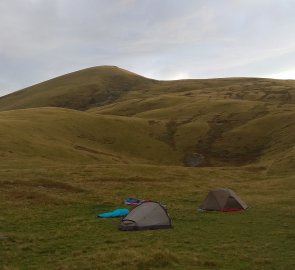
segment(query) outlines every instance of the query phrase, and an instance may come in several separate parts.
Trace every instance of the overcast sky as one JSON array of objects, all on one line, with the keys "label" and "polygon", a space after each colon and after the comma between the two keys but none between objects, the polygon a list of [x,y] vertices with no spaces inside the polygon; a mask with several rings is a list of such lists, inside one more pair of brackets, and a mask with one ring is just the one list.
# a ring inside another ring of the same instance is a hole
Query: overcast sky
[{"label": "overcast sky", "polygon": [[145,76],[160,79],[203,78],[243,76],[283,78],[295,79],[295,0],[289,0],[0,0],[0,96],[5,94],[48,79],[73,71],[93,66],[104,65],[115,65]]}]

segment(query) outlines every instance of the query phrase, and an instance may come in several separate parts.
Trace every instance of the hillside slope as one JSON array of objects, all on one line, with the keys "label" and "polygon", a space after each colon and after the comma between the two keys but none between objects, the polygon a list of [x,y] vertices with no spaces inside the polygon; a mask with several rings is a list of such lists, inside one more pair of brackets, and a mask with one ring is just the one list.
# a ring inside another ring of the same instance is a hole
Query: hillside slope
[{"label": "hillside slope", "polygon": [[[130,92],[112,104],[90,109],[89,112],[96,114],[117,115],[142,118],[152,121],[167,121],[167,142],[177,151],[181,152],[184,164],[190,166],[237,166],[251,164],[258,164],[263,167],[269,168],[269,171],[286,172],[293,169],[293,162],[295,165],[295,85],[294,81],[284,81],[265,79],[243,78],[234,79],[188,80],[162,83],[162,86],[158,86],[158,95],[153,88],[143,97]],[[163,87],[166,83],[170,88]]]},{"label": "hillside slope", "polygon": [[[149,79],[123,69],[112,66],[98,66],[70,73],[35,85],[2,97],[0,97],[0,110],[20,109],[38,107],[58,107],[81,110],[84,110],[110,104],[116,104],[117,101],[127,101],[134,100],[129,110],[131,110],[139,105],[144,112],[147,107],[162,106],[157,102],[155,105],[150,99],[148,103],[144,101],[149,98],[158,97],[163,95],[162,101],[166,99],[167,95],[175,94],[178,98],[175,102],[180,102],[179,97],[190,97],[191,100],[200,98],[211,99],[231,99],[272,102],[277,103],[295,103],[295,81],[288,81],[253,78],[238,78],[216,79],[165,81],[160,81]],[[172,100],[167,100],[165,104],[169,103]]]},{"label": "hillside slope", "polygon": [[[148,79],[116,67],[103,66],[79,71],[36,85],[1,98],[0,103],[1,140],[0,149],[1,161],[41,160],[48,162],[60,161],[66,163],[76,162],[113,163],[145,163],[165,165],[205,166],[259,166],[271,172],[288,172],[294,170],[295,142],[295,82],[291,81],[251,78],[237,78],[201,80],[159,81]],[[72,108],[78,110],[70,110],[56,107]]]},{"label": "hillside slope", "polygon": [[47,162],[69,164],[75,163],[82,164],[92,163],[97,164],[103,163],[108,164],[112,163],[117,164],[140,163],[181,164],[176,153],[166,144],[157,138],[160,137],[165,127],[163,123],[159,123],[156,127],[149,124],[147,120],[137,118],[133,118],[113,116],[97,116],[87,113],[68,109],[50,108],[41,108],[39,109],[31,109],[8,111],[0,113],[0,123],[1,127],[0,132],[0,159],[2,164],[6,163]]},{"label": "hillside slope", "polygon": [[[0,139],[0,160],[2,164],[18,164],[22,166],[26,164],[58,163],[63,164],[145,164],[199,166],[239,166],[244,165],[259,166],[271,172],[286,173],[294,171],[295,153],[295,113],[275,111],[259,116],[263,112],[256,111],[252,108],[239,106],[244,110],[237,111],[234,115],[230,113],[219,117],[208,112],[186,122],[167,120],[155,120],[133,117],[102,115],[66,109],[52,108],[43,108],[7,111],[0,113]],[[254,114],[245,112],[246,108],[252,109]],[[240,120],[235,121],[233,116]],[[226,106],[231,111],[230,106]],[[211,103],[210,108],[214,107]]]},{"label": "hillside slope", "polygon": [[153,83],[153,80],[151,80],[125,70],[112,66],[100,66],[86,69],[61,76],[21,90],[0,98],[0,110],[4,110],[19,109],[37,107],[49,107],[49,106],[75,109],[82,110],[92,107],[110,103],[118,98],[126,92],[134,88],[139,89],[142,87],[146,87]]}]

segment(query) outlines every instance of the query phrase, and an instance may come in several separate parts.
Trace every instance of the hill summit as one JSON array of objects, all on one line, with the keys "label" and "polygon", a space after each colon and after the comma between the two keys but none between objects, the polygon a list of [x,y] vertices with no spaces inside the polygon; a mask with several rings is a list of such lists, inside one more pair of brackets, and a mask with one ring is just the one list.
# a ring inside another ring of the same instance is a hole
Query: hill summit
[{"label": "hill summit", "polygon": [[61,107],[82,110],[110,103],[119,98],[122,94],[135,88],[139,88],[145,85],[149,85],[154,81],[115,66],[99,66],[85,69],[64,75],[35,85],[13,93],[0,98],[0,110],[17,109],[37,107]]}]

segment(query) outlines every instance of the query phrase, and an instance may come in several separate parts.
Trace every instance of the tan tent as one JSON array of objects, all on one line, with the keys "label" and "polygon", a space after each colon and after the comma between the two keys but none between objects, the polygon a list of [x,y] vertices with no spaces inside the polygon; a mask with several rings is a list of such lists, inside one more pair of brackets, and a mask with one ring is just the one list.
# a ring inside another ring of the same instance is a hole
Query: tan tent
[{"label": "tan tent", "polygon": [[160,204],[156,202],[143,202],[143,203],[134,208],[127,216],[122,219],[119,226],[119,230],[143,230],[164,229],[172,227],[171,220],[165,208]]},{"label": "tan tent", "polygon": [[203,203],[200,207],[200,209],[210,211],[233,211],[244,210],[248,208],[248,207],[238,196],[233,190],[225,188],[221,188],[209,192],[209,193]]}]

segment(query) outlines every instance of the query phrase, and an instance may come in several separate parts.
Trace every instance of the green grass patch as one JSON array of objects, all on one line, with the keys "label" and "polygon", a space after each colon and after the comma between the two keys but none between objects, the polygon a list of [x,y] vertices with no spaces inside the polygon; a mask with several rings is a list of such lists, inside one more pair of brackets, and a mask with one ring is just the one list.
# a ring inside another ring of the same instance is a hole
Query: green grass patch
[{"label": "green grass patch", "polygon": [[[53,168],[47,177],[59,176],[55,183],[48,184],[45,167],[34,173],[29,169],[19,169],[23,174],[22,185],[7,185],[15,176],[15,171],[1,170],[1,179],[7,178],[6,182],[1,184],[1,195],[14,190],[25,191],[29,188],[34,196],[27,198],[15,198],[11,197],[1,200],[0,232],[9,238],[0,241],[0,253],[3,269],[222,269],[292,269],[294,249],[294,179],[290,178],[265,180],[262,176],[239,169],[224,168],[216,169],[194,169],[177,167],[137,166],[126,166],[98,167],[92,166],[76,168],[68,166],[66,172],[60,167]],[[118,230],[119,219],[97,219],[96,214],[123,207],[122,202],[127,195],[155,199],[167,204],[169,213],[173,221],[173,229],[165,230],[130,232],[122,232]],[[232,187],[251,207],[248,211],[231,213],[197,213],[197,207],[205,197],[208,190],[219,186]],[[84,187],[83,192],[66,186]],[[51,200],[39,200],[47,193]],[[43,181],[38,176],[42,175]]]}]

